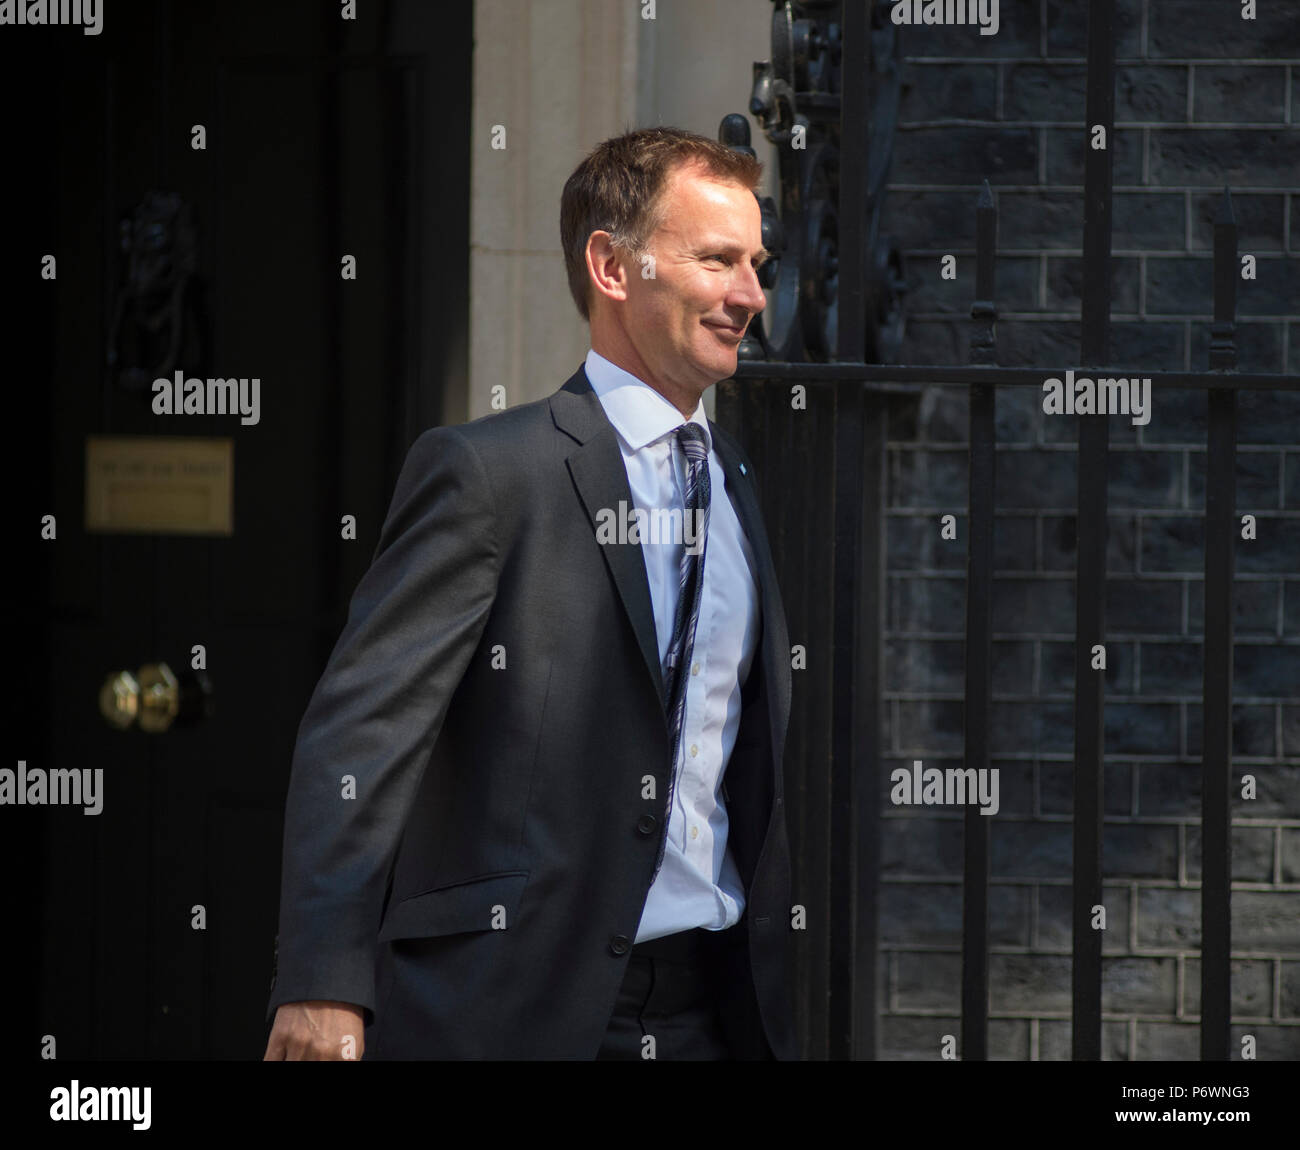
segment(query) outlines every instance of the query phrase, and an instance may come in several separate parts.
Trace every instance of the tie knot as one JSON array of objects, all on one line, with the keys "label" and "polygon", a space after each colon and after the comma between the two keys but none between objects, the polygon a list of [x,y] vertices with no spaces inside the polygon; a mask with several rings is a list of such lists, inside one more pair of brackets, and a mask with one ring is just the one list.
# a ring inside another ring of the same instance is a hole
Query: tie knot
[{"label": "tie knot", "polygon": [[708,449],[703,429],[699,425],[688,421],[676,430],[676,436],[688,462],[692,464],[704,461],[707,457]]}]

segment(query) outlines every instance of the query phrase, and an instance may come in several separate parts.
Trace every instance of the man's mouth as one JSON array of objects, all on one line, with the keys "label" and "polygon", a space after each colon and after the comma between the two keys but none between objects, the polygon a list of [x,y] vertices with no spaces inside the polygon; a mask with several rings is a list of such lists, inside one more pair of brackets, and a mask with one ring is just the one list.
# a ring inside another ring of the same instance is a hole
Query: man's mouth
[{"label": "man's mouth", "polygon": [[736,326],[732,326],[708,321],[704,321],[706,326],[727,334],[738,340],[743,337],[746,325]]}]

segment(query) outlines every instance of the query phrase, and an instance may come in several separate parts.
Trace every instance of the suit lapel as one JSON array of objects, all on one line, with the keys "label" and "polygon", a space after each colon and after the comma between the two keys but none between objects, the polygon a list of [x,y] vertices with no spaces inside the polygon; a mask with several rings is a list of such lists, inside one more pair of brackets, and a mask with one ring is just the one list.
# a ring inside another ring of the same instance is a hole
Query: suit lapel
[{"label": "suit lapel", "polygon": [[[734,509],[749,540],[757,568],[762,623],[761,656],[766,680],[774,694],[768,705],[773,748],[782,747],[790,702],[790,683],[788,641],[771,552],[754,486],[752,469],[739,470],[744,465],[739,448],[731,437],[710,419],[710,429]],[[549,400],[555,426],[577,443],[565,458],[568,469],[595,535],[600,510],[634,506],[616,434],[581,366]],[[623,605],[666,718],[667,707],[658,650],[658,640],[642,550],[639,544],[601,544],[600,548]]]},{"label": "suit lapel", "polygon": [[[565,460],[579,497],[596,534],[601,509],[617,510],[621,502],[628,507],[633,506],[626,470],[615,432],[581,367],[550,400],[553,419],[557,428],[578,442]],[[641,544],[601,544],[599,546],[629,619],[666,718],[665,690],[659,661],[658,641]]]},{"label": "suit lapel", "polygon": [[773,559],[756,493],[753,472],[742,460],[738,446],[728,433],[709,420],[713,442],[723,468],[729,495],[751,547],[757,565],[762,624],[761,655],[765,678],[773,693],[768,704],[773,750],[783,747],[791,693],[788,640]]}]

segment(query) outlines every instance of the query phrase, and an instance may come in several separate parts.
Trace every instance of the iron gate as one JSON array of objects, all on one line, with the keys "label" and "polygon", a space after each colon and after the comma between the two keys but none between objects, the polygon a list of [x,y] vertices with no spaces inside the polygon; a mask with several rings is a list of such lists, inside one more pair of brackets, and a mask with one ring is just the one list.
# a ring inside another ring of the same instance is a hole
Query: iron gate
[{"label": "iron gate", "polygon": [[[969,390],[969,464],[965,646],[965,768],[990,767],[993,551],[996,463],[994,396],[997,387],[1039,387],[1060,369],[998,367],[995,291],[997,208],[987,180],[976,204],[976,292],[967,367],[891,364],[901,331],[901,261],[878,229],[898,105],[899,43],[886,0],[774,0],[772,60],[756,64],[751,110],[780,152],[781,206],[762,198],[764,244],[777,255],[764,268],[773,303],[752,325],[735,378],[718,385],[717,417],[745,443],[755,463],[794,642],[831,651],[829,660],[809,660],[795,698],[785,762],[796,876],[809,923],[798,975],[803,1042],[810,1057],[873,1057],[876,1047],[877,939],[884,564],[885,396],[922,385],[948,385]],[[1230,795],[1237,392],[1246,389],[1300,389],[1300,376],[1236,372],[1237,227],[1226,187],[1214,223],[1214,320],[1207,371],[1142,371],[1155,388],[1203,388],[1208,392],[1203,683],[1201,1058],[1229,1058],[1231,922]],[[1105,640],[1108,421],[1103,415],[1079,415],[1074,718],[1072,1052],[1076,1060],[1100,1060],[1102,1032],[1102,935],[1089,924],[1102,892],[1104,678],[1090,667],[1090,647]],[[960,1057],[988,1058],[990,822],[968,805],[965,818]],[[1086,148],[1080,374],[1108,375],[1111,276],[1112,150]],[[1088,10],[1086,124],[1114,137],[1116,0],[1091,0]],[[733,147],[749,147],[747,120],[730,115],[718,135]],[[806,407],[791,416],[793,386],[806,389]]]}]

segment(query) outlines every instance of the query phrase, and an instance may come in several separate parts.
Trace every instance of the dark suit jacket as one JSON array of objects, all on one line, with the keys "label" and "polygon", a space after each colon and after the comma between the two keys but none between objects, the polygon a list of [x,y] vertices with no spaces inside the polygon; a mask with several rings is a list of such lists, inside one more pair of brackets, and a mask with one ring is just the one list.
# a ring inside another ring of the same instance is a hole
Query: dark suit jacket
[{"label": "dark suit jacket", "polygon": [[[552,397],[462,425],[428,430],[413,444],[402,469],[372,564],[355,591],[347,622],[300,725],[287,800],[277,964],[267,1019],[281,1003],[322,998],[358,1004],[366,1010],[366,1058],[594,1058],[624,974],[664,831],[670,748],[654,621],[641,546],[597,543],[596,512],[633,504],[617,437],[581,367]],[[744,687],[741,726],[724,778],[732,848],[748,899],[722,1012],[732,1043],[746,1057],[797,1058],[792,1019],[789,857],[784,816],[781,756],[790,706],[790,643],[749,462],[730,434],[710,423],[728,490],[759,567],[761,644]]]}]

